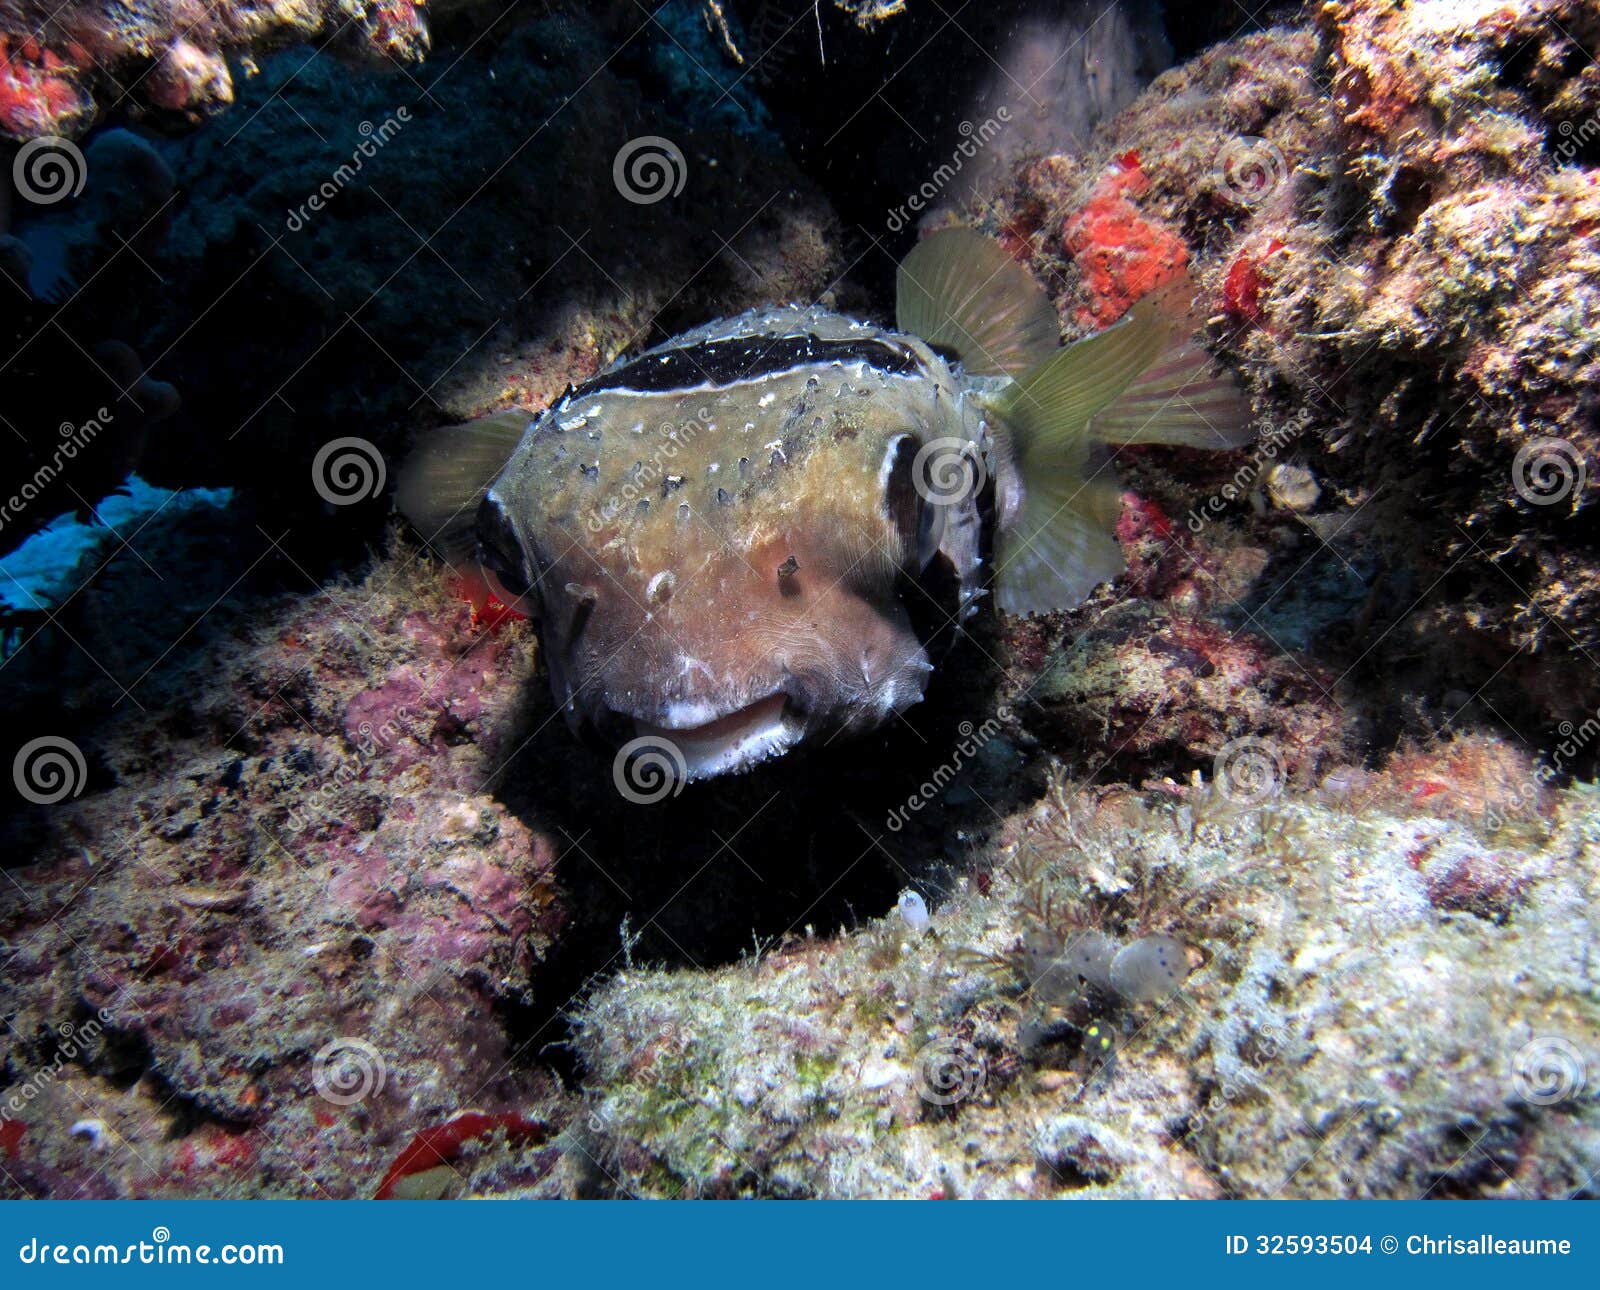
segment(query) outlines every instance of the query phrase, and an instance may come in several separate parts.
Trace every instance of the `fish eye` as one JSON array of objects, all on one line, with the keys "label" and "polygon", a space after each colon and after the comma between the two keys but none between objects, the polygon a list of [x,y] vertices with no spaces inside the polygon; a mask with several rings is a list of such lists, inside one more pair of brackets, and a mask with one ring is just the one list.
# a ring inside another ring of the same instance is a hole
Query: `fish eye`
[{"label": "fish eye", "polygon": [[485,567],[493,573],[512,596],[520,597],[529,593],[531,586],[520,543],[503,508],[494,498],[486,496],[478,509],[476,522],[479,556]]},{"label": "fish eye", "polygon": [[899,435],[891,444],[883,468],[885,511],[896,527],[915,570],[925,570],[936,555],[944,534],[945,511],[937,502],[925,496],[917,486],[917,459],[924,445],[914,434]]},{"label": "fish eye", "polygon": [[914,463],[921,443],[913,434],[901,434],[891,442],[882,469],[884,509],[909,551],[916,549],[923,502],[915,486]]}]

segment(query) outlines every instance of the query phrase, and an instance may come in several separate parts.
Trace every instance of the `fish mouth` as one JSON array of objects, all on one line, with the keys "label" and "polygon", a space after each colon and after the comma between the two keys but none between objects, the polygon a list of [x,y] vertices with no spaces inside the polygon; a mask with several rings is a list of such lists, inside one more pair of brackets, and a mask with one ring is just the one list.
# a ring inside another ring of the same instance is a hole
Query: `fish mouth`
[{"label": "fish mouth", "polygon": [[666,741],[676,749],[685,764],[684,775],[690,780],[741,772],[781,755],[804,738],[806,724],[785,693],[780,690],[720,716],[695,723],[687,719],[700,714],[691,709],[680,714],[685,720],[673,721],[674,714],[668,713],[669,724],[659,725],[635,718],[635,728],[643,736]]}]

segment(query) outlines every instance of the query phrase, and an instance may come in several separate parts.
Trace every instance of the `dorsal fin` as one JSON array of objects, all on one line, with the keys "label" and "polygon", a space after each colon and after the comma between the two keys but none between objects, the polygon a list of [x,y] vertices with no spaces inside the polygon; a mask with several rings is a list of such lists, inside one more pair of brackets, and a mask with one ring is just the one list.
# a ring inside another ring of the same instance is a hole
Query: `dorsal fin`
[{"label": "dorsal fin", "polygon": [[967,372],[979,375],[1018,375],[1038,365],[1058,348],[1059,323],[1054,307],[1038,282],[995,241],[968,228],[950,228],[934,233],[914,247],[899,267],[897,278],[897,327],[933,345],[948,347],[958,354]]},{"label": "dorsal fin", "polygon": [[474,526],[479,503],[521,439],[533,416],[527,410],[512,408],[468,423],[436,430],[419,444],[402,467],[397,484],[396,506],[426,544],[459,568],[470,564],[475,545]]}]

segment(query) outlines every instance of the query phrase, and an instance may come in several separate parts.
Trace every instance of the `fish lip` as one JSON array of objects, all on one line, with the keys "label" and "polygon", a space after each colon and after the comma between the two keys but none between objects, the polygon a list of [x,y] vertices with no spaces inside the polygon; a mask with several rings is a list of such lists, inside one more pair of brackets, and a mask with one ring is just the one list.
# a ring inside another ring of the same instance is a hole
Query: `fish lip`
[{"label": "fish lip", "polygon": [[[662,725],[634,717],[634,726],[640,737],[666,741],[682,761],[681,771],[689,781],[732,773],[741,773],[781,755],[801,741],[807,731],[804,717],[784,689],[776,689],[735,709],[701,721],[682,719]],[[679,713],[681,719],[699,715],[699,710],[690,708]]]}]

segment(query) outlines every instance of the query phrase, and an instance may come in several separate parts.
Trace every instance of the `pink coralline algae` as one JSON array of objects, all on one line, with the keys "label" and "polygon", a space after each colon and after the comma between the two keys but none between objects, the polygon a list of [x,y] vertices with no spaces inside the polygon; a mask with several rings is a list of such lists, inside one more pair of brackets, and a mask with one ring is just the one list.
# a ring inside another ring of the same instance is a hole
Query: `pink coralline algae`
[{"label": "pink coralline algae", "polygon": [[44,136],[76,137],[100,116],[149,116],[172,123],[195,123],[234,101],[234,88],[228,57],[247,59],[287,44],[328,38],[350,54],[398,64],[419,61],[430,45],[422,4],[415,0],[376,0],[361,2],[270,0],[260,4],[109,6],[101,0],[71,0],[59,6],[36,0],[0,7],[0,135],[20,140]]},{"label": "pink coralline algae", "polygon": [[[282,612],[232,651],[230,689],[176,700],[157,743],[170,773],[142,779],[152,734],[130,726],[106,746],[121,786],[83,799],[36,865],[16,871],[28,896],[0,903],[0,937],[15,951],[6,968],[14,1021],[3,1053],[15,1070],[41,1067],[29,1035],[60,1035],[61,1017],[80,1016],[78,1056],[0,1116],[14,1126],[1,1141],[13,1190],[98,1196],[227,1195],[242,1185],[280,1195],[371,1195],[417,1136],[472,1109],[502,1130],[491,1142],[474,1134],[471,1161],[457,1160],[447,1182],[493,1158],[532,1185],[550,1165],[520,1126],[551,1118],[559,1094],[550,1076],[515,1060],[503,1017],[533,1002],[540,965],[566,921],[551,841],[492,794],[489,785],[511,749],[520,676],[530,664],[526,629],[475,627],[471,609],[391,568],[387,578]],[[134,1149],[99,1156],[64,1132],[87,1115]],[[70,840],[95,836],[92,851]]]},{"label": "pink coralline algae", "polygon": [[17,32],[0,35],[0,132],[15,138],[24,139],[44,135],[73,135],[84,129],[93,117],[93,108],[82,85],[81,65],[87,56],[81,45],[65,44],[60,52],[43,46]]}]

